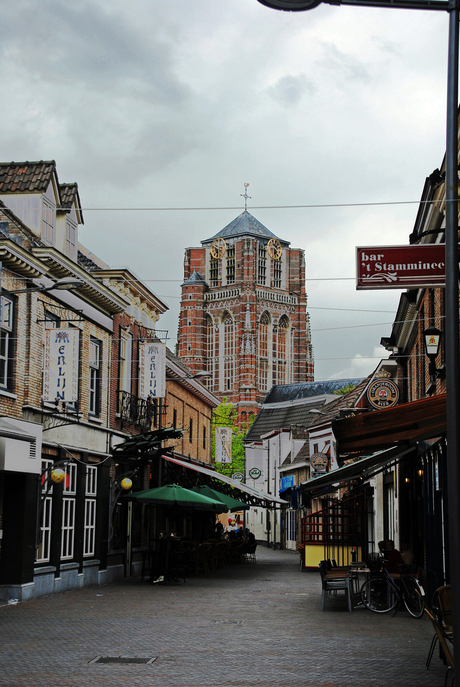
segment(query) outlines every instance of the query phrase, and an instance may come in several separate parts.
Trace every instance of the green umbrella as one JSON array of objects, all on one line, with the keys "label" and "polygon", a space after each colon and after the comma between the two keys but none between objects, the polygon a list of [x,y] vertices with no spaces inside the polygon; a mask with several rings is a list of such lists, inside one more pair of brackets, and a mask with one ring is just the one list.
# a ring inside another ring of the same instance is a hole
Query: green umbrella
[{"label": "green umbrella", "polygon": [[200,485],[198,488],[200,492],[209,498],[219,500],[223,502],[227,506],[227,510],[232,512],[240,510],[247,510],[251,507],[249,505],[231,496],[222,493],[214,489],[207,485]]},{"label": "green umbrella", "polygon": [[179,506],[199,508],[205,510],[212,510],[216,512],[227,512],[227,506],[221,501],[214,498],[210,498],[200,493],[187,489],[176,484],[171,484],[160,487],[132,493],[121,498],[136,501],[147,504],[159,504],[167,506]]}]

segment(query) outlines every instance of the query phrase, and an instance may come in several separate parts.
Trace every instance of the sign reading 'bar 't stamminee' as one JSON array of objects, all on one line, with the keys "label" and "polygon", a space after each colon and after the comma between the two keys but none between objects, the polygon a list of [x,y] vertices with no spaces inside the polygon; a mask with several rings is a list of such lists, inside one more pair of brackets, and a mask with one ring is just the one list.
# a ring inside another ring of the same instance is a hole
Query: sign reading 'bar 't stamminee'
[{"label": "sign reading 'bar 't stamminee'", "polygon": [[406,246],[357,247],[357,289],[419,288],[436,286],[441,287],[445,286],[445,244],[418,244]]}]

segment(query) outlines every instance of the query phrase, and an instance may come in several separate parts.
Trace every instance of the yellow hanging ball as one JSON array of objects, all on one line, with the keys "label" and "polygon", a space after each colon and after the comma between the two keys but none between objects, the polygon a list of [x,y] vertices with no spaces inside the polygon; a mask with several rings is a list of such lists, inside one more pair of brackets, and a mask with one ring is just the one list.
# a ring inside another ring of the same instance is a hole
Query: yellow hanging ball
[{"label": "yellow hanging ball", "polygon": [[65,471],[61,469],[54,469],[51,473],[51,479],[54,483],[58,484],[63,482],[65,477]]},{"label": "yellow hanging ball", "polygon": [[124,478],[123,480],[122,478],[120,485],[122,489],[127,491],[127,490],[131,489],[132,485],[132,480],[128,478]]}]

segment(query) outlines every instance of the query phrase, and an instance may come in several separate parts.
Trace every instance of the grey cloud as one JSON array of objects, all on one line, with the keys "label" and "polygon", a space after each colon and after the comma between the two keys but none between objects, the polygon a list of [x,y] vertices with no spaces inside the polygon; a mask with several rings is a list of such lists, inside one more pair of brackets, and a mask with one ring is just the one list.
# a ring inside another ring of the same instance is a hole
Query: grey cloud
[{"label": "grey cloud", "polygon": [[312,81],[303,74],[297,76],[287,75],[282,77],[272,86],[267,89],[268,94],[276,101],[286,107],[296,106],[306,93],[313,93],[316,89]]},{"label": "grey cloud", "polygon": [[321,62],[321,69],[328,74],[328,80],[333,79],[340,84],[344,82],[350,83],[352,81],[367,83],[371,82],[371,77],[368,66],[364,61],[357,58],[353,55],[345,53],[338,49],[336,45],[329,43],[323,43],[324,52],[324,56]]},{"label": "grey cloud", "polygon": [[126,16],[102,11],[96,4],[82,2],[75,4],[51,0],[30,6],[28,2],[8,3],[10,9],[1,11],[3,54],[13,60],[17,67],[31,71],[35,79],[49,83],[66,83],[81,84],[103,91],[119,88],[132,93],[141,99],[153,98],[167,105],[182,106],[189,96],[189,86],[179,82],[172,69],[171,47],[164,38],[165,28],[160,24],[153,30],[143,31],[130,24]]}]

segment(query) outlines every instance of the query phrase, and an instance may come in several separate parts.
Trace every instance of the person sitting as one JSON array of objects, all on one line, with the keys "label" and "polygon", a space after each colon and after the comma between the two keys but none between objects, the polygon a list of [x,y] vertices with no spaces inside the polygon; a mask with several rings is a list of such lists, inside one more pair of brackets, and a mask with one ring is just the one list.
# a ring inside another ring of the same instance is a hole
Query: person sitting
[{"label": "person sitting", "polygon": [[415,562],[415,557],[413,552],[409,544],[404,542],[401,542],[401,555],[404,562],[406,566],[412,566]]},{"label": "person sitting", "polygon": [[396,574],[401,572],[401,568],[398,566],[404,566],[404,561],[401,555],[400,551],[395,548],[393,540],[386,540],[386,559],[384,562],[385,567],[390,574]]}]

